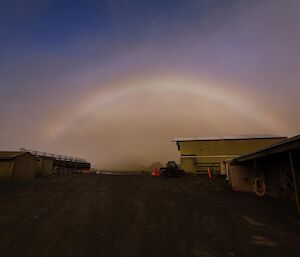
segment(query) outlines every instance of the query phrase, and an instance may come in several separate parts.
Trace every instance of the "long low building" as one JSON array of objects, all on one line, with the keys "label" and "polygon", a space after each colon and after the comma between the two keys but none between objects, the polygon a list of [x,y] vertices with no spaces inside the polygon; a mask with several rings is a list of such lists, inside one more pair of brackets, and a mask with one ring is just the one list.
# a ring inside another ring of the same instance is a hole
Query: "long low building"
[{"label": "long low building", "polygon": [[176,142],[178,149],[180,152],[180,166],[185,172],[198,174],[205,173],[210,169],[212,173],[222,174],[225,175],[225,160],[239,156],[246,153],[260,148],[286,139],[286,137],[263,135],[257,136],[238,136],[216,137],[206,137],[184,138],[176,138],[171,141]]},{"label": "long low building", "polygon": [[58,175],[64,175],[71,174],[75,172],[78,172],[90,170],[91,164],[84,159],[70,156],[50,153],[33,150],[22,148],[19,149],[24,152],[28,152],[35,156],[38,162],[38,169],[37,176],[41,176]]},{"label": "long low building", "polygon": [[90,170],[90,163],[83,159],[79,158],[62,155],[48,153],[25,149],[21,147],[20,151],[0,151],[0,180],[12,180],[31,179],[35,177],[48,177],[52,175],[64,175],[76,173]]},{"label": "long low building", "polygon": [[257,194],[265,195],[296,201],[299,213],[300,215],[300,139],[300,135],[296,136],[274,144],[227,161],[226,166],[229,183],[233,190],[245,192],[254,192]]},{"label": "long low building", "polygon": [[37,161],[35,157],[30,153],[29,152],[13,151],[0,151],[0,179],[9,180],[21,180],[30,179],[34,178],[37,172]]}]

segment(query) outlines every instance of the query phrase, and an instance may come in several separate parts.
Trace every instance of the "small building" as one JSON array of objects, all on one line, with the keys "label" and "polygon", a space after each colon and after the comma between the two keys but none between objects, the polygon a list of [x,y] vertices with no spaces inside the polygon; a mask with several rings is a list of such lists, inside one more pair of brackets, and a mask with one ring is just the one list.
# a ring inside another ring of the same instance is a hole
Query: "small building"
[{"label": "small building", "polygon": [[37,161],[34,156],[30,153],[29,152],[13,151],[0,151],[0,179],[9,180],[23,180],[30,179],[34,178],[37,172]]},{"label": "small building", "polygon": [[256,181],[262,181],[264,194],[278,198],[296,201],[299,214],[300,214],[300,156],[300,135],[299,135],[263,148],[227,161],[226,163],[226,167],[228,175],[229,184],[233,190],[245,192],[256,192]]},{"label": "small building", "polygon": [[260,136],[256,136],[216,137],[207,137],[185,138],[177,138],[171,141],[176,142],[178,149],[180,152],[180,166],[185,172],[198,174],[207,173],[208,169],[213,173],[226,175],[225,166],[225,160],[230,159],[260,148],[286,139],[286,137],[263,135]]}]

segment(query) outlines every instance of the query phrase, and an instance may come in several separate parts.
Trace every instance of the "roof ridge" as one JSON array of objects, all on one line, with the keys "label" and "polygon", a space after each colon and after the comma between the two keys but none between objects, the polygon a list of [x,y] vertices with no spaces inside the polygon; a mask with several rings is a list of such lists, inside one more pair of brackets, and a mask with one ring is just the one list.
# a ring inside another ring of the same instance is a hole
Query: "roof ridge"
[{"label": "roof ridge", "polygon": [[256,135],[245,135],[227,136],[212,136],[194,137],[188,137],[176,138],[172,139],[172,142],[185,141],[203,141],[208,140],[206,141],[213,140],[229,140],[248,139],[267,139],[278,138],[287,139],[287,137],[285,136],[272,135],[264,134],[258,134]]}]

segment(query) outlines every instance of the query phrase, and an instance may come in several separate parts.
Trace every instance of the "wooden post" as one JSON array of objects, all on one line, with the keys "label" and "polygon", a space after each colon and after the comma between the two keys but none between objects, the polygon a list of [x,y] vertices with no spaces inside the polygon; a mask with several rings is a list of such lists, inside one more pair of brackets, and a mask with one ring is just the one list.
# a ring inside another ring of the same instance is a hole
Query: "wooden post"
[{"label": "wooden post", "polygon": [[258,177],[257,167],[257,163],[256,159],[253,160],[254,164],[254,169],[255,177]]},{"label": "wooden post", "polygon": [[295,200],[296,200],[298,214],[300,215],[300,205],[299,201],[300,196],[299,191],[298,178],[298,174],[296,174],[295,168],[293,160],[292,152],[290,150],[289,152],[289,156],[290,166],[292,174],[294,187],[295,196]]}]

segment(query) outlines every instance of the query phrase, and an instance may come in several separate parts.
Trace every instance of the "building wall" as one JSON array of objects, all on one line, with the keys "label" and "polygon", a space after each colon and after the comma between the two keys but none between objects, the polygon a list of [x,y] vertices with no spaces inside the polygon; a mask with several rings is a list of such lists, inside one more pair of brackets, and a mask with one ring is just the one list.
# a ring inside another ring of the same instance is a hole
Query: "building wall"
[{"label": "building wall", "polygon": [[237,191],[246,192],[253,192],[253,182],[255,178],[253,170],[253,167],[250,165],[240,166],[242,165],[230,165],[228,169],[228,174],[229,184],[233,190]]},{"label": "building wall", "polygon": [[42,177],[47,177],[52,175],[53,169],[53,159],[49,158],[41,158],[37,161],[38,165],[38,169],[37,176]]},{"label": "building wall", "polygon": [[[221,157],[210,158],[202,157],[181,157],[180,160],[180,167],[186,172],[192,173],[201,172],[207,172],[208,168],[210,168],[211,172],[220,174],[220,163],[225,159]],[[228,158],[229,157],[225,158],[228,159]]]},{"label": "building wall", "polygon": [[43,162],[41,158],[38,158],[37,161],[37,171],[36,176],[39,177],[41,176],[42,172],[42,166]]},{"label": "building wall", "polygon": [[48,158],[44,158],[42,164],[42,174],[40,175],[45,176],[51,176],[53,171],[53,160]]},{"label": "building wall", "polygon": [[225,140],[214,140],[192,141],[186,141],[178,142],[180,149],[181,156],[180,159],[181,165],[180,163],[181,168],[187,172],[206,171],[208,167],[209,167],[218,173],[220,170],[220,163],[225,160],[256,150],[265,146],[270,145],[282,140],[281,138],[271,138],[267,139],[247,139]]},{"label": "building wall", "polygon": [[195,158],[181,158],[180,161],[180,168],[185,171],[188,172],[195,173],[196,171]]},{"label": "building wall", "polygon": [[0,161],[0,179],[11,179],[12,177],[13,165],[13,161],[7,160],[3,161]]},{"label": "building wall", "polygon": [[187,141],[179,142],[181,151],[181,155],[192,155],[190,154],[199,155],[238,155],[248,153],[246,152],[257,150],[258,148],[266,146],[277,142],[283,140],[276,138],[271,138],[269,139],[248,139],[226,140],[214,140],[192,141]]},{"label": "building wall", "polygon": [[12,177],[15,180],[31,179],[34,178],[38,170],[37,160],[36,160],[34,156],[29,153],[25,153],[14,158],[14,167]]}]

